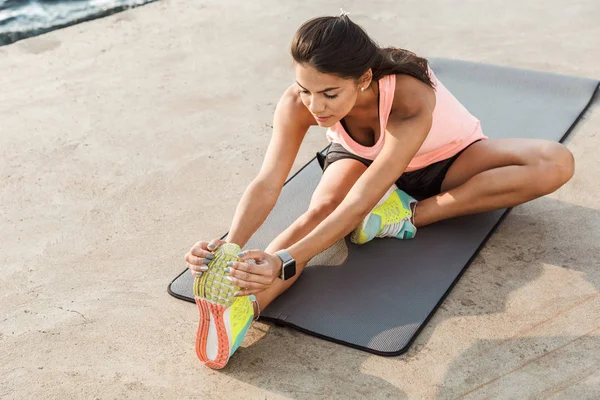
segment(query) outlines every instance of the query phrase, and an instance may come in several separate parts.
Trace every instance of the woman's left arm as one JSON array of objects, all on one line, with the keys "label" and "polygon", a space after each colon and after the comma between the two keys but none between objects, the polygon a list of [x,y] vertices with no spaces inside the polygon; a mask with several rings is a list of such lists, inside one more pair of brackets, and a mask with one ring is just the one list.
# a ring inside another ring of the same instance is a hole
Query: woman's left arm
[{"label": "woman's left arm", "polygon": [[[298,265],[305,263],[354,230],[360,222],[375,206],[388,190],[402,174],[424,141],[431,128],[433,110],[435,106],[435,95],[432,88],[415,78],[405,75],[397,75],[396,88],[393,105],[385,132],[380,133],[386,135],[384,145],[380,153],[356,182],[338,207],[305,237],[287,249]],[[270,282],[278,276],[282,263],[278,256],[258,250],[245,251],[241,262],[233,263],[231,273],[233,283],[248,290],[241,290],[237,295],[246,295],[259,292],[270,286]],[[249,264],[244,261],[254,259],[259,264]]]},{"label": "woman's left arm", "polygon": [[435,106],[435,95],[432,88],[413,77],[399,75],[397,80],[393,111],[390,115],[387,126],[384,145],[380,153],[357,181],[337,208],[305,237],[287,249],[297,263],[304,263],[353,231],[360,222],[375,206],[388,190],[402,174],[423,143],[431,128],[433,110]]}]

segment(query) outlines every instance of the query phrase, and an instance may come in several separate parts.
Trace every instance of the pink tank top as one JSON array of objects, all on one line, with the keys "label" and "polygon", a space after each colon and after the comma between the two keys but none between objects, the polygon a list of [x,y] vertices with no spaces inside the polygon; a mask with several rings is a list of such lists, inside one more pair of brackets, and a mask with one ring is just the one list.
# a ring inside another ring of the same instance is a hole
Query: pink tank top
[{"label": "pink tank top", "polygon": [[[429,74],[434,85],[436,96],[436,105],[433,112],[432,126],[424,142],[406,168],[406,172],[417,170],[439,161],[452,157],[465,148],[475,140],[488,138],[482,132],[479,120],[469,113],[467,109],[457,100],[437,78],[431,69]],[[331,142],[340,144],[351,153],[370,160],[374,160],[381,150],[385,140],[387,123],[391,111],[396,84],[396,75],[387,75],[379,80],[380,101],[379,105],[380,125],[380,136],[376,144],[372,146],[363,146],[352,139],[345,130],[340,121],[327,130],[327,139]]]}]

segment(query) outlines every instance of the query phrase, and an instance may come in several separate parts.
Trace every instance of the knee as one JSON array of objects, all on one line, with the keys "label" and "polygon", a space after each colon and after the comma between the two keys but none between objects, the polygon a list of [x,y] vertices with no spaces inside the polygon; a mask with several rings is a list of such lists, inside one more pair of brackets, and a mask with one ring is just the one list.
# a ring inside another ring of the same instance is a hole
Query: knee
[{"label": "knee", "polygon": [[562,186],[571,179],[574,174],[575,168],[575,163],[573,155],[567,147],[559,143],[552,143],[544,147],[536,156],[535,164],[539,172],[536,180],[534,184],[535,190],[538,195],[545,195],[553,192]]},{"label": "knee", "polygon": [[333,198],[321,199],[311,202],[308,210],[305,215],[311,219],[315,219],[320,221],[324,219],[332,213],[337,207],[341,202],[341,200],[331,197]]}]

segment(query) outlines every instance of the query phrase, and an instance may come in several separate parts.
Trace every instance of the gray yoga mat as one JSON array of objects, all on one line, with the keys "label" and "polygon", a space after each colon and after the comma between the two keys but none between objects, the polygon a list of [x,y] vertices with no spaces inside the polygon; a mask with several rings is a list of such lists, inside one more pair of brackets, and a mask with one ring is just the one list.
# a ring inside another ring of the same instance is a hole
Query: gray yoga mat
[{"label": "gray yoga mat", "polygon": [[[312,259],[296,283],[262,312],[261,319],[290,326],[313,335],[381,355],[397,355],[405,352],[456,282],[508,210],[503,210],[446,220],[419,230],[414,240],[376,239],[362,246],[352,244],[348,237]],[[491,138],[515,137],[538,138],[562,141],[588,106],[598,86],[598,81],[574,77],[445,59],[431,59],[432,68],[438,77],[459,100],[481,121],[484,132]],[[244,248],[263,248],[307,209],[312,194],[323,174],[316,157],[288,181],[274,210]],[[173,296],[193,302],[192,275],[185,269],[169,286],[168,290]]]}]

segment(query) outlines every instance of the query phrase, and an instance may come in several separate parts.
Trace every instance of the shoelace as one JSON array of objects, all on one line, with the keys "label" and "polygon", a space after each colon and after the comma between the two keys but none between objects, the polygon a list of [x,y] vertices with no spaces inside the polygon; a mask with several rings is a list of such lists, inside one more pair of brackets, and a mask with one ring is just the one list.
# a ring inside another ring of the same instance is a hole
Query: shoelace
[{"label": "shoelace", "polygon": [[403,227],[405,220],[389,225],[386,225],[380,233],[375,236],[377,237],[382,237],[397,236]]}]

